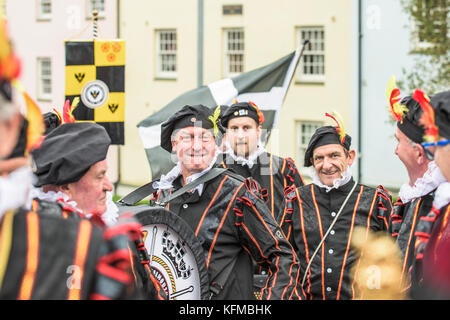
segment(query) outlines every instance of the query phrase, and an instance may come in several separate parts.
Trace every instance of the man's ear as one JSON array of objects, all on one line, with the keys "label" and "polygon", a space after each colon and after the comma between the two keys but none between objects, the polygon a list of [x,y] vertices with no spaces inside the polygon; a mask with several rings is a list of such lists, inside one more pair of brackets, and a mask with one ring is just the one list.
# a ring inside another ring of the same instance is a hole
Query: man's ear
[{"label": "man's ear", "polygon": [[348,153],[348,165],[350,166],[354,163],[356,156],[356,151],[354,150],[350,150]]},{"label": "man's ear", "polygon": [[258,125],[257,128],[257,133],[258,141],[261,137],[262,131],[262,125]]},{"label": "man's ear", "polygon": [[423,146],[421,144],[417,144],[417,156],[416,160],[419,165],[425,164],[424,163],[428,160],[425,153]]}]

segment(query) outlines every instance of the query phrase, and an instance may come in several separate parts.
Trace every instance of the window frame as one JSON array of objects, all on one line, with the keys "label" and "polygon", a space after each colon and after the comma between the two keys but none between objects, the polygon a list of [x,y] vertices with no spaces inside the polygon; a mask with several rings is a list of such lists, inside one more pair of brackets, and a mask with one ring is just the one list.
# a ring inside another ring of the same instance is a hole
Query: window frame
[{"label": "window frame", "polygon": [[[243,27],[236,27],[232,28],[223,28],[223,44],[224,48],[223,53],[223,76],[228,78],[233,77],[239,75],[245,71],[245,31]],[[238,32],[242,33],[242,38],[240,39],[242,44],[242,49],[234,50],[228,50],[229,46],[229,38],[230,32]],[[242,55],[241,66],[242,70],[239,72],[234,72],[230,71],[230,55]]]},{"label": "window frame", "polygon": [[[51,101],[52,99],[53,91],[52,82],[52,59],[49,57],[38,57],[37,60],[37,96],[38,100],[45,101]],[[42,62],[44,61],[48,61],[49,63],[49,75],[43,75],[43,67]],[[44,92],[44,86],[43,82],[45,81],[49,81],[49,84],[50,92]]]},{"label": "window frame", "polygon": [[[167,29],[159,29],[155,30],[156,46],[155,45],[156,53],[155,51],[156,63],[156,71],[155,69],[157,79],[178,79],[178,33],[176,28]],[[161,36],[164,32],[168,34],[171,33],[175,35],[175,40],[171,39],[175,44],[175,49],[172,51],[161,51],[161,40],[162,42]],[[174,55],[175,57],[174,59],[175,71],[171,71],[163,70],[163,55]]]},{"label": "window frame", "polygon": [[[325,40],[326,42],[325,27],[322,25],[318,25],[316,26],[300,26],[296,28],[297,47],[301,47],[306,39],[303,36],[303,31],[308,32],[308,31],[312,32],[317,31],[322,32],[323,36],[321,40],[323,48],[322,50],[310,50],[309,47],[314,45],[313,42],[318,42],[314,39],[307,39],[311,42],[305,49],[301,60],[297,69],[297,74],[296,79],[298,82],[313,83],[324,83],[326,79],[326,53]],[[303,70],[304,70],[304,61],[310,57],[314,57],[317,56],[321,56],[323,57],[321,62],[310,62],[313,63],[322,63],[318,66],[323,69],[323,74],[305,74]]]},{"label": "window frame", "polygon": [[[312,136],[316,130],[324,125],[324,121],[314,120],[295,120],[295,126],[297,133],[296,147],[297,161],[299,165],[299,170],[303,173],[301,174],[310,177],[309,170],[304,165],[304,156],[309,142]],[[311,130],[310,133],[309,139],[307,139],[306,143],[302,144],[303,131],[301,126],[305,124],[308,125],[312,125],[317,126]]]},{"label": "window frame", "polygon": [[[36,5],[36,17],[37,21],[48,21],[52,20],[52,0],[37,0]],[[45,3],[49,4],[50,8],[50,12],[43,12],[43,4],[45,4]]]},{"label": "window frame", "polygon": [[100,19],[104,19],[106,16],[106,1],[104,0],[87,0],[86,11],[87,9],[86,18],[87,19],[92,19],[93,17],[92,13],[94,6],[94,1],[103,1],[103,10],[98,10],[97,8],[98,14],[98,18]]}]

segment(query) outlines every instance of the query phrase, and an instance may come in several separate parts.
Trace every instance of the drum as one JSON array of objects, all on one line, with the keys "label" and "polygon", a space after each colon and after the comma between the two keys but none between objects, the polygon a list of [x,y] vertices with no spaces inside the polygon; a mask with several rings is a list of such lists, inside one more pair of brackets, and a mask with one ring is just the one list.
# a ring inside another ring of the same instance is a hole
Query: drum
[{"label": "drum", "polygon": [[120,211],[131,211],[135,213],[135,217],[142,225],[143,241],[149,257],[151,271],[165,292],[169,300],[205,300],[209,299],[209,276],[206,268],[205,255],[203,248],[192,230],[183,219],[172,212],[160,207],[150,207],[146,205],[134,207],[122,207]]}]

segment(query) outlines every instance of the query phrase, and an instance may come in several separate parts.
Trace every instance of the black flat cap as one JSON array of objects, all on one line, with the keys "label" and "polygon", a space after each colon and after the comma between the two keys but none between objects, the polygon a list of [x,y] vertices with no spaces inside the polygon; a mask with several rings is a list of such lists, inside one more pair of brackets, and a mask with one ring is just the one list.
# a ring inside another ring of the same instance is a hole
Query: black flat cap
[{"label": "black flat cap", "polygon": [[312,165],[311,159],[313,155],[313,151],[317,148],[321,146],[332,144],[338,144],[343,146],[346,150],[350,150],[351,141],[351,137],[346,134],[345,138],[343,143],[341,143],[339,135],[336,130],[336,127],[330,126],[324,126],[317,129],[311,138],[305,153],[304,162],[304,166],[308,167]]},{"label": "black flat cap", "polygon": [[[203,105],[196,105],[192,106],[186,104],[183,108],[172,116],[165,122],[161,126],[161,147],[169,152],[172,152],[172,148],[171,137],[174,130],[193,126],[200,127],[208,130],[213,129],[215,124],[218,131],[215,137],[216,144],[220,145],[221,139],[225,129],[220,122],[220,114],[214,114],[216,110],[220,113],[220,109],[215,109],[215,110]],[[214,122],[210,119],[215,118]]]},{"label": "black flat cap", "polygon": [[440,136],[450,140],[450,90],[438,93],[431,97],[430,103],[435,111],[435,122],[438,127],[439,133]]},{"label": "black flat cap", "polygon": [[241,102],[230,105],[227,109],[223,114],[221,120],[224,127],[227,127],[230,120],[234,118],[241,117],[249,117],[255,120],[255,121],[258,125],[262,123],[260,123],[260,118],[258,112],[258,110],[251,104],[247,102]]},{"label": "black flat cap", "polygon": [[40,148],[36,149],[32,152],[33,166],[33,170],[38,179],[36,186],[38,187],[49,184],[54,185],[62,185],[80,180],[89,169],[94,164],[105,159],[111,140],[105,129],[101,126],[97,124],[88,122],[65,123],[50,132],[46,137]]},{"label": "black flat cap", "polygon": [[416,143],[421,143],[423,140],[424,132],[424,127],[420,124],[420,120],[422,116],[423,112],[421,108],[419,103],[410,96],[406,96],[399,102],[408,108],[408,112],[404,116],[402,121],[397,121],[397,127],[411,140]]}]

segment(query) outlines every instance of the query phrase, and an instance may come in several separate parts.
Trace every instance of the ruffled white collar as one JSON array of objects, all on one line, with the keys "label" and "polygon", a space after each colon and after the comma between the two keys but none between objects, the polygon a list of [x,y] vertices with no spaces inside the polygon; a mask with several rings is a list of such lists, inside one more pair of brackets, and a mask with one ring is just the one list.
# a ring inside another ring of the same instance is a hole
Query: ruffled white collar
[{"label": "ruffled white collar", "polygon": [[435,193],[433,204],[434,207],[439,210],[445,206],[450,203],[450,182],[444,182],[439,185]]},{"label": "ruffled white collar", "polygon": [[228,141],[225,142],[226,149],[225,153],[231,156],[232,159],[243,166],[246,165],[250,168],[252,168],[255,163],[257,162],[257,158],[266,151],[264,147],[262,145],[261,141],[258,141],[257,149],[247,158],[241,156],[237,156]]},{"label": "ruffled white collar", "polygon": [[333,181],[333,186],[328,186],[323,184],[320,180],[314,168],[315,167],[311,167],[311,174],[313,181],[314,184],[321,188],[325,188],[325,189],[327,193],[333,189],[337,189],[341,186],[345,185],[346,184],[351,180],[352,176],[352,171],[351,166],[348,166],[346,171],[343,173],[341,178],[338,178]]},{"label": "ruffled white collar", "polygon": [[5,212],[9,210],[15,209],[23,206],[27,207],[32,204],[29,200],[29,194],[32,187],[34,176],[31,170],[28,166],[24,166],[15,170],[5,177],[0,177],[0,220]]},{"label": "ruffled white collar", "polygon": [[[176,166],[169,171],[166,175],[162,175],[160,179],[152,184],[153,188],[159,191],[164,190],[170,189],[173,187],[173,183],[182,173],[181,166],[179,161]],[[214,158],[206,169],[198,173],[194,173],[186,178],[186,183],[188,184],[197,179],[209,171],[215,164],[220,153],[217,149]],[[200,184],[190,191],[192,192],[196,189],[201,197],[203,189],[204,184]]]},{"label": "ruffled white collar", "polygon": [[[40,188],[33,188],[30,193],[30,198],[33,199],[37,198],[38,199],[52,202],[56,202],[61,199],[68,205],[84,214],[87,218],[91,218],[93,214],[85,213],[77,207],[77,202],[70,200],[69,196],[64,193],[60,191],[56,192],[52,191],[45,192]],[[118,208],[112,199],[112,193],[107,191],[106,196],[106,205],[107,209],[101,216],[102,221],[104,222],[106,226],[111,226],[115,224],[119,216]]]},{"label": "ruffled white collar", "polygon": [[441,171],[434,161],[431,161],[428,165],[428,169],[421,178],[417,179],[413,186],[411,186],[407,183],[402,185],[399,192],[399,197],[403,203],[408,203],[413,199],[421,197],[431,192],[437,188],[442,183],[447,182]]}]

